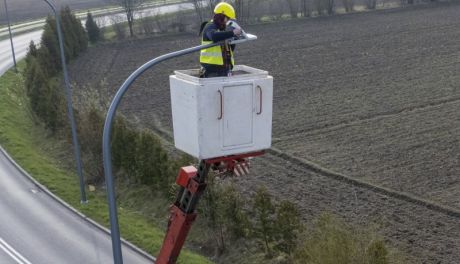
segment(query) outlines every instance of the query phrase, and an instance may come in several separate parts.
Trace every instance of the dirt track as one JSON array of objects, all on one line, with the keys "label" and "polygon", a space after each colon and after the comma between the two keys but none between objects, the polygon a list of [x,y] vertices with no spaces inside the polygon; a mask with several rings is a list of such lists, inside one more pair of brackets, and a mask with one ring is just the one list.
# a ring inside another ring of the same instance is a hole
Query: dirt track
[{"label": "dirt track", "polygon": [[[428,200],[460,211],[460,130],[460,28],[460,4],[442,4],[400,9],[253,26],[248,31],[256,33],[261,40],[237,48],[237,62],[268,70],[275,77],[274,114],[274,146],[284,152],[316,163],[320,166],[354,178]],[[242,180],[245,191],[249,192],[259,185],[266,185],[276,196],[296,200],[303,211],[305,219],[309,219],[323,211],[331,211],[354,223],[378,222],[382,228],[382,233],[391,241],[408,252],[416,263],[457,263],[460,259],[460,219],[418,204],[344,182],[270,154],[256,162],[253,176]],[[73,74],[71,78],[81,84],[99,84],[102,76],[106,77],[106,85],[102,85],[101,93],[110,95],[133,70],[151,57],[197,44],[196,35],[183,35],[148,39],[129,44],[123,43],[107,45],[92,49],[72,65]],[[178,60],[167,62],[157,69],[145,74],[128,93],[122,107],[124,112],[135,115],[142,125],[171,129],[168,79],[171,69],[196,68],[197,54]]]}]

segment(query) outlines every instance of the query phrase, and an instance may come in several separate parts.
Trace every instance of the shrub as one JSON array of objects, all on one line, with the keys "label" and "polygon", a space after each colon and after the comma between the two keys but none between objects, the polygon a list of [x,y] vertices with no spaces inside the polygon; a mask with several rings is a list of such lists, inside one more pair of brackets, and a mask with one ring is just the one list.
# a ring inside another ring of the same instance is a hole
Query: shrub
[{"label": "shrub", "polygon": [[149,131],[145,130],[139,133],[136,144],[135,162],[137,167],[137,177],[140,181],[140,183],[154,186],[165,193],[166,196],[169,185],[169,181],[171,178],[169,167],[169,160],[167,154],[162,148],[160,140]]},{"label": "shrub", "polygon": [[255,218],[254,231],[255,237],[263,244],[265,251],[267,255],[271,256],[271,243],[274,239],[275,227],[273,222],[274,218],[275,208],[271,200],[271,197],[266,188],[261,188],[257,190],[254,199],[253,206],[253,210],[255,214]]},{"label": "shrub", "polygon": [[367,257],[372,264],[385,264],[389,263],[388,253],[389,255],[389,253],[383,241],[381,240],[376,240],[371,242],[367,249]]},{"label": "shrub", "polygon": [[208,178],[206,191],[203,197],[202,205],[199,209],[204,217],[205,224],[208,228],[209,233],[207,234],[216,242],[212,244],[214,244],[218,254],[220,254],[225,250],[224,219],[222,213],[220,209],[222,187],[216,183],[216,176],[211,173]]},{"label": "shrub", "polygon": [[[38,50],[47,50],[43,53],[47,55],[39,57],[39,64],[44,66],[43,68],[47,69],[49,74],[47,77],[51,77],[58,73],[62,69],[61,64],[59,48],[59,44],[57,36],[55,20],[52,16],[48,16],[46,22],[43,33],[41,37],[41,46]],[[50,66],[50,68],[46,68],[44,67]],[[68,56],[67,52],[65,55]]]},{"label": "shrub", "polygon": [[300,213],[295,204],[286,200],[281,202],[276,209],[276,218],[275,222],[276,232],[276,248],[280,251],[289,255],[294,251],[298,243],[298,239],[303,229],[303,226],[301,220]]},{"label": "shrub", "polygon": [[46,127],[50,129],[54,133],[63,124],[63,116],[65,113],[65,107],[63,104],[63,97],[56,80],[48,79],[42,70],[35,57],[29,57],[28,62],[29,60],[26,70],[26,78],[25,83],[27,91],[27,94],[30,99],[31,108],[36,116],[45,123]]},{"label": "shrub", "polygon": [[334,264],[338,263],[345,264],[366,264],[373,263],[388,264],[387,251],[383,242],[372,237],[372,235],[365,231],[353,229],[330,215],[322,215],[319,219],[313,229],[308,231],[304,243],[299,246],[294,255],[293,263],[311,263]]},{"label": "shrub", "polygon": [[250,222],[248,217],[246,213],[243,208],[244,201],[240,194],[234,185],[228,185],[221,193],[221,203],[220,203],[222,214],[224,220],[225,228],[230,235],[235,239],[249,236],[248,235],[250,230]]},{"label": "shrub", "polygon": [[92,43],[95,43],[99,41],[101,36],[99,27],[98,26],[94,20],[92,14],[89,12],[88,11],[85,25],[89,41]]},{"label": "shrub", "polygon": [[88,38],[86,33],[82,25],[80,20],[75,17],[71,12],[70,8],[67,5],[65,8],[61,9],[60,16],[62,23],[62,29],[64,36],[64,40],[66,52],[70,57],[67,58],[71,59],[76,58],[81,52],[87,49],[88,42]]},{"label": "shrub", "polygon": [[129,177],[134,179],[137,172],[136,161],[136,143],[138,140],[139,135],[132,129],[128,126],[126,122],[123,118],[119,117],[115,122],[113,129],[113,133],[111,141],[112,152],[112,156],[115,167]]},{"label": "shrub", "polygon": [[174,162],[169,161],[168,153],[164,150],[158,137],[148,130],[144,130],[140,131],[135,128],[130,128],[124,118],[120,117],[115,122],[111,141],[112,155],[112,159],[115,167],[121,172],[120,174],[137,183],[148,185],[160,191],[166,196],[169,194],[170,186],[173,181],[175,172],[173,172]]},{"label": "shrub", "polygon": [[[27,94],[30,100],[31,108],[36,116],[40,118],[49,129],[54,133],[60,128],[65,125],[66,113],[64,94],[59,80],[54,78],[62,68],[55,19],[49,15],[46,20],[44,31],[41,38],[41,45],[38,49],[33,42],[30,43],[26,61],[27,63],[25,74]],[[87,45],[87,39],[83,29],[79,20],[73,15],[67,6],[60,12],[65,48],[65,54],[70,58],[76,57],[78,53],[86,49]]]},{"label": "shrub", "polygon": [[79,126],[79,137],[83,154],[83,161],[88,172],[87,174],[87,181],[90,183],[99,184],[104,181],[104,173],[102,157],[102,139],[104,123],[104,115],[94,106],[92,106],[80,115]]}]

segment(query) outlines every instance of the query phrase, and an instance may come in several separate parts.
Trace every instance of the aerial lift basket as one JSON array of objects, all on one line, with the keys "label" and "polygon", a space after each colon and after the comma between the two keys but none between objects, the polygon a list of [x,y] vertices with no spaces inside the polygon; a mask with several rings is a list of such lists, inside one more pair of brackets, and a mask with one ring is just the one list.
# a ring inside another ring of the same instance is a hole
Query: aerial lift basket
[{"label": "aerial lift basket", "polygon": [[197,69],[176,71],[170,78],[171,100],[175,147],[201,160],[260,151],[271,147],[272,119],[273,78],[265,71],[242,65],[236,65],[233,70],[233,75],[229,77],[199,78]]}]

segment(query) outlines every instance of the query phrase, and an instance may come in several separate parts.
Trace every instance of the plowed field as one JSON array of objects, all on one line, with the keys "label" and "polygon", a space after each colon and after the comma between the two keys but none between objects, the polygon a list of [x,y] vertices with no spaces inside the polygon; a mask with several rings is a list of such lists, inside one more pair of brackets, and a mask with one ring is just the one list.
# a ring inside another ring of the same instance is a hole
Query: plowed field
[{"label": "plowed field", "polygon": [[[253,176],[238,180],[249,194],[259,185],[266,185],[273,194],[281,198],[290,198],[299,204],[307,220],[324,211],[332,211],[350,222],[359,224],[377,222],[382,228],[382,233],[393,243],[407,252],[416,263],[459,263],[460,259],[460,17],[460,4],[444,4],[425,5],[417,7],[266,24],[249,27],[248,31],[259,36],[258,41],[237,46],[236,59],[238,64],[245,64],[267,70],[274,76],[275,82],[273,130],[274,147],[280,149],[254,161]],[[108,99],[131,72],[150,58],[172,51],[199,44],[196,35],[183,34],[99,46],[91,49],[71,66],[71,77],[80,87],[76,94],[95,87]],[[127,94],[122,106],[123,112],[136,118],[140,125],[171,131],[168,77],[173,69],[196,68],[198,54],[167,62],[144,74]]]}]

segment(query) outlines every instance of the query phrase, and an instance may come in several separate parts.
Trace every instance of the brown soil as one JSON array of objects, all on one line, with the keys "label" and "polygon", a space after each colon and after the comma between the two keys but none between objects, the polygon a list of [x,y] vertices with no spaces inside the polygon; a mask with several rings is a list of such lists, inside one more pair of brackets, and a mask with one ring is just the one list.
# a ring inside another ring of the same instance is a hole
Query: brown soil
[{"label": "brown soil", "polygon": [[[332,211],[350,223],[361,224],[378,223],[384,236],[396,246],[405,250],[416,263],[457,263],[460,259],[460,145],[460,74],[460,3],[417,6],[417,7],[292,21],[248,27],[247,31],[260,36],[257,42],[238,45],[236,53],[237,62],[270,71],[275,80],[273,134],[274,144],[285,156],[273,152],[255,160],[251,177],[236,180],[245,192],[250,193],[263,184],[280,199],[290,199],[297,202],[307,221],[324,211]],[[98,87],[100,95],[110,97],[132,71],[149,59],[165,53],[199,44],[196,35],[185,34],[167,36],[99,46],[91,49],[71,66],[71,78],[81,86],[78,95],[89,86]],[[167,62],[144,74],[126,95],[121,111],[135,118],[140,125],[171,130],[171,122],[168,76],[175,69],[197,68],[197,55],[193,54]],[[334,172],[369,184],[344,180]],[[299,157],[298,163],[289,157]],[[316,162],[316,169],[309,165]]]}]

